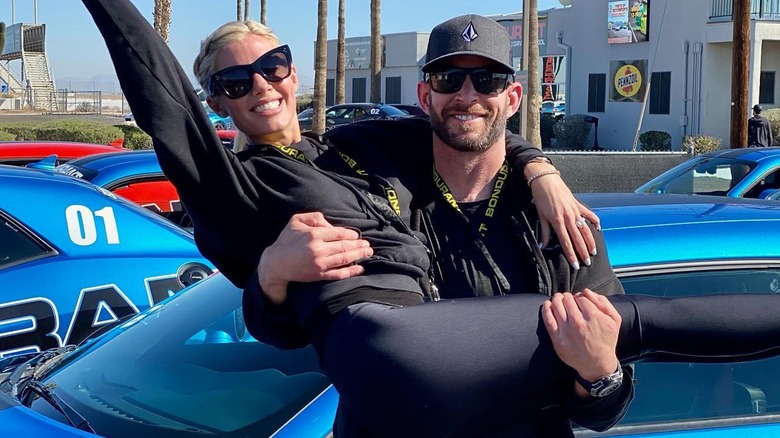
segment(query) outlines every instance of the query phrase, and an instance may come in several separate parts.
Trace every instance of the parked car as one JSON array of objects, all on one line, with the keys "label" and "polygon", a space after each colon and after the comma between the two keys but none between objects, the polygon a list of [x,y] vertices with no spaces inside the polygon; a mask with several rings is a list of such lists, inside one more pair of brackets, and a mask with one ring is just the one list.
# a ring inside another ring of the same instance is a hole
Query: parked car
[{"label": "parked car", "polygon": [[23,166],[39,161],[47,157],[54,155],[57,157],[51,162],[55,165],[64,163],[73,159],[97,153],[114,152],[121,150],[128,150],[116,145],[102,145],[87,143],[60,141],[0,141],[0,164]]},{"label": "parked car", "polygon": [[[234,125],[231,118],[229,116],[223,117],[213,111],[210,106],[203,101],[204,110],[205,110],[211,122],[212,126],[217,130],[230,130],[234,129]],[[135,123],[134,117],[132,113],[127,113],[123,117],[125,121]]]},{"label": "parked car", "polygon": [[[0,385],[9,408],[0,411],[4,430],[51,430],[59,436],[82,436],[80,431],[62,425],[68,421],[50,407],[50,401],[17,384],[17,397],[9,396],[14,378],[32,366],[42,370],[32,375],[88,421],[100,436],[132,435],[174,437],[201,434],[235,436],[320,437],[329,435],[338,396],[320,369],[311,347],[298,350],[279,350],[257,341],[247,333],[241,310],[241,291],[217,274],[73,350],[34,356]],[[622,194],[581,196],[600,216],[613,264],[627,292],[670,296],[724,292],[779,293],[780,287],[780,205],[754,200],[732,200],[722,197]],[[635,364],[636,397],[625,418],[608,435],[629,437],[774,436],[780,434],[780,405],[772,401],[780,395],[780,358],[745,363],[723,364]],[[576,430],[578,438],[600,435],[589,431]],[[10,373],[16,365],[7,362],[0,365]]]},{"label": "parked car", "polygon": [[[400,110],[390,105],[370,103],[353,103],[330,106],[325,113],[327,129],[343,124],[350,123],[362,120],[407,117],[409,116]],[[298,120],[302,131],[311,130],[312,126],[312,113],[302,118],[299,114]]]},{"label": "parked car", "polygon": [[420,106],[416,105],[396,104],[392,104],[392,106],[400,110],[408,115],[415,116],[428,117],[428,115]]},{"label": "parked car", "polygon": [[566,102],[561,100],[553,101],[549,100],[547,101],[543,101],[541,105],[540,112],[544,114],[545,113],[551,114],[554,116],[560,116],[565,114],[566,108]]},{"label": "parked car", "polygon": [[25,352],[45,350],[81,341],[95,330],[152,306],[184,287],[210,274],[214,268],[198,251],[191,235],[168,221],[89,183],[44,171],[0,165],[0,255],[0,282],[3,292],[0,302],[0,357]]},{"label": "parked car", "polygon": [[740,148],[719,150],[698,155],[674,167],[636,189],[636,193],[650,193],[703,194],[733,197],[758,198],[765,199],[780,188],[780,147],[764,147],[760,148]]}]

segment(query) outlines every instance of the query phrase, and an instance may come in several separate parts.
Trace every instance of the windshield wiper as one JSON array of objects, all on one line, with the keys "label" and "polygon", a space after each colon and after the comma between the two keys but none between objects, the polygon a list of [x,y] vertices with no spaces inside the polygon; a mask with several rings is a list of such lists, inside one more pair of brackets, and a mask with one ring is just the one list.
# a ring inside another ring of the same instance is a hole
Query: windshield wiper
[{"label": "windshield wiper", "polygon": [[27,384],[34,378],[41,378],[43,373],[53,365],[73,351],[76,347],[72,345],[50,349],[33,356],[33,357],[17,366],[0,384],[0,389],[13,397],[17,397]]},{"label": "windshield wiper", "polygon": [[47,402],[65,417],[69,424],[77,429],[95,434],[96,433],[86,418],[80,414],[59,396],[48,386],[33,378],[24,387],[20,400],[25,406],[31,406],[32,402],[32,395],[35,394]]}]

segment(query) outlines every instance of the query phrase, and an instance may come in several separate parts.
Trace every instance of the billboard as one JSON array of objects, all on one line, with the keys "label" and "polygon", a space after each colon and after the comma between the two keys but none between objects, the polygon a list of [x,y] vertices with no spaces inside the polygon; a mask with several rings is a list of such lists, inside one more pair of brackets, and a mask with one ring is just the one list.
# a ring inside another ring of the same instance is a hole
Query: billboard
[{"label": "billboard", "polygon": [[542,101],[557,100],[561,100],[565,92],[564,87],[560,87],[565,81],[565,56],[542,56],[540,65],[541,75],[541,93]]},{"label": "billboard", "polygon": [[650,9],[649,4],[651,0],[617,0],[608,3],[608,12],[607,16],[608,24],[608,43],[613,44],[619,44],[643,42],[648,41],[648,25]]},{"label": "billboard", "polygon": [[647,80],[647,60],[625,60],[621,61],[611,61],[610,66],[610,78],[612,78],[609,94],[609,100],[612,102],[641,102],[644,98]]},{"label": "billboard", "polygon": [[[345,39],[345,69],[367,69],[371,68],[370,64],[371,56],[371,37],[356,37]],[[385,65],[386,37],[381,35],[380,44],[380,52],[382,57],[381,62],[383,68]],[[335,56],[333,59],[333,68],[335,68]]]},{"label": "billboard", "polygon": [[[515,68],[519,69],[521,64],[522,54],[523,24],[523,19],[517,19],[515,20],[498,20],[497,22],[503,26],[509,34],[511,43],[512,61]],[[547,44],[546,40],[547,34],[547,21],[546,17],[539,17],[538,24],[538,43],[540,56],[547,53]]]}]

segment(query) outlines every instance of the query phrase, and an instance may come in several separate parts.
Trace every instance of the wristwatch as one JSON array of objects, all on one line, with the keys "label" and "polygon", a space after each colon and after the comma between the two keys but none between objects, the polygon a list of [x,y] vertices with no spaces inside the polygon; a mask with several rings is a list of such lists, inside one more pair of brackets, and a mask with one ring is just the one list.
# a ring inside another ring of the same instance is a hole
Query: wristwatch
[{"label": "wristwatch", "polygon": [[577,373],[575,377],[578,383],[584,387],[592,397],[598,397],[596,398],[604,397],[619,389],[623,381],[623,370],[618,362],[617,370],[613,373],[602,378],[594,382],[590,382],[583,378]]}]

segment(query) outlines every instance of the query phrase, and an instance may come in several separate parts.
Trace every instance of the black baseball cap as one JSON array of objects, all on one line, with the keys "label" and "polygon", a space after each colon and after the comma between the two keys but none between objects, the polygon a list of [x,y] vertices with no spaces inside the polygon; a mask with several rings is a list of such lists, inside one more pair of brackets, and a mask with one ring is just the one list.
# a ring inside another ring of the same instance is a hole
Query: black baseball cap
[{"label": "black baseball cap", "polygon": [[483,57],[494,61],[508,73],[514,73],[516,69],[512,66],[510,37],[507,30],[494,20],[475,14],[470,14],[453,18],[442,23],[433,28],[429,37],[426,55],[426,62],[422,69],[424,73],[430,72],[435,65],[453,56],[464,55],[474,55]]},{"label": "black baseball cap", "polygon": [[756,112],[759,113],[762,111],[762,107],[758,104],[755,104],[752,109]]}]

